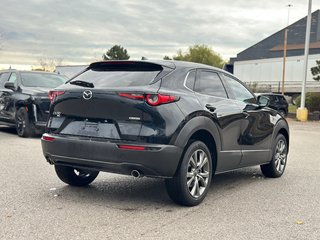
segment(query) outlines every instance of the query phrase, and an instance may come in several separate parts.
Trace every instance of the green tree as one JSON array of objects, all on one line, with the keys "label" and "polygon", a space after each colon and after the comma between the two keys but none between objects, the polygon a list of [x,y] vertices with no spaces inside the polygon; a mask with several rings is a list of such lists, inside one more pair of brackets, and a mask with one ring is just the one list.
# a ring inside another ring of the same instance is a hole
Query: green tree
[{"label": "green tree", "polygon": [[[307,94],[306,92],[305,104],[306,108],[311,112],[318,111],[320,111],[320,93],[318,92],[308,92]],[[300,106],[301,100],[301,96],[298,96],[296,100],[296,106]]]},{"label": "green tree", "polygon": [[202,45],[198,45],[190,46],[187,51],[187,52],[184,53],[180,50],[178,50],[177,54],[178,55],[173,57],[174,60],[178,60],[194,62],[201,63],[213,66],[220,68],[222,68],[225,62],[224,61],[220,55],[214,51],[209,47],[203,44]]},{"label": "green tree", "polygon": [[165,55],[167,56],[164,56],[163,60],[172,60],[169,56]]},{"label": "green tree", "polygon": [[314,77],[313,78],[314,80],[319,81],[320,81],[320,60],[316,60],[316,62],[317,66],[311,68],[311,72]]},{"label": "green tree", "polygon": [[114,45],[113,47],[108,50],[107,51],[107,52],[103,54],[102,58],[104,59],[102,60],[127,60],[131,57],[128,54],[127,50],[125,49],[120,45]]}]

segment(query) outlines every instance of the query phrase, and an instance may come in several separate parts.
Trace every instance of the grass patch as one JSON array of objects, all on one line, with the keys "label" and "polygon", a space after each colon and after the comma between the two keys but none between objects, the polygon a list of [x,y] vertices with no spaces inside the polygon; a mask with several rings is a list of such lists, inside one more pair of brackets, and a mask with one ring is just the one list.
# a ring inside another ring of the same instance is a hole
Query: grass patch
[{"label": "grass patch", "polygon": [[291,113],[296,113],[297,107],[295,105],[291,105],[291,103],[288,108],[288,112]]}]

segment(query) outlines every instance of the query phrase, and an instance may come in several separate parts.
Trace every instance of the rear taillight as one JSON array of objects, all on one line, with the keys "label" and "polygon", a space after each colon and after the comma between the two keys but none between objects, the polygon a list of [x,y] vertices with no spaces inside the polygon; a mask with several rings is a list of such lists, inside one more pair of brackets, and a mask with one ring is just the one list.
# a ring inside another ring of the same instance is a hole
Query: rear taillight
[{"label": "rear taillight", "polygon": [[119,96],[129,98],[131,99],[142,100],[146,101],[149,105],[153,106],[157,106],[163,104],[174,102],[178,100],[179,100],[179,98],[175,96],[170,95],[156,94],[151,94],[143,95],[145,94],[127,93],[119,93]]},{"label": "rear taillight", "polygon": [[41,139],[45,141],[52,142],[56,139],[55,138],[44,134]]},{"label": "rear taillight", "polygon": [[144,95],[142,94],[126,93],[119,93],[119,96],[128,98],[133,99],[144,100]]},{"label": "rear taillight", "polygon": [[48,97],[49,95],[50,102],[53,102],[56,97],[60,95],[62,95],[66,92],[62,91],[49,91]]},{"label": "rear taillight", "polygon": [[178,98],[174,96],[170,95],[154,94],[149,94],[147,95],[146,96],[146,101],[149,105],[153,106],[157,106],[163,104],[170,103],[178,100]]}]

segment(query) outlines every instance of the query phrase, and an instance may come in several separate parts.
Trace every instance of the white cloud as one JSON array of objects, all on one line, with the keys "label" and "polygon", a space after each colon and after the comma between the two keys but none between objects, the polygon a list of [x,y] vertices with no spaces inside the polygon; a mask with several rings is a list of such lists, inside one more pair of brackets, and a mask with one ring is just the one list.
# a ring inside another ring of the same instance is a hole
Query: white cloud
[{"label": "white cloud", "polygon": [[[132,58],[138,59],[144,56],[151,58],[161,58],[165,55],[173,56],[178,49],[184,49],[193,44],[207,44],[226,59],[235,55],[241,51],[284,27],[286,23],[288,10],[286,6],[289,1],[279,0],[262,1],[250,0],[226,0],[222,1],[210,0],[205,0],[197,2],[189,0],[174,1],[170,0],[157,1],[143,0],[104,0],[79,1],[49,0],[27,0],[23,1],[13,0],[1,0],[2,9],[0,17],[0,31],[4,36],[3,48],[0,52],[0,63],[37,64],[39,58],[47,55],[64,59],[64,63],[88,63],[100,57],[105,50],[119,43],[127,49]],[[290,12],[291,23],[305,16],[307,11],[307,1],[293,0],[289,3],[294,5]],[[320,2],[313,2],[313,10],[320,9]]]}]

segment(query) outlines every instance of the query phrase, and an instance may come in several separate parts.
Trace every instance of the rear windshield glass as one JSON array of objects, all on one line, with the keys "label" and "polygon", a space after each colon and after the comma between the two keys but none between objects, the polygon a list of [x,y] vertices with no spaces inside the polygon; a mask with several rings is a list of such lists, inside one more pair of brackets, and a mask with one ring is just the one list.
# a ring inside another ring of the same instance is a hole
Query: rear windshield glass
[{"label": "rear windshield glass", "polygon": [[91,68],[70,81],[83,81],[91,83],[96,87],[117,87],[140,86],[149,85],[156,77],[162,70],[162,66],[150,65],[152,66],[135,65],[134,64],[131,66],[119,64],[120,65],[114,65],[110,64],[102,67]]},{"label": "rear windshield glass", "polygon": [[50,88],[54,88],[59,86],[66,82],[66,78],[63,76],[53,74],[43,73],[22,72],[21,72],[21,75],[22,85],[28,87],[39,87]]}]

